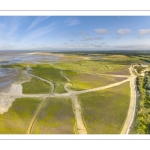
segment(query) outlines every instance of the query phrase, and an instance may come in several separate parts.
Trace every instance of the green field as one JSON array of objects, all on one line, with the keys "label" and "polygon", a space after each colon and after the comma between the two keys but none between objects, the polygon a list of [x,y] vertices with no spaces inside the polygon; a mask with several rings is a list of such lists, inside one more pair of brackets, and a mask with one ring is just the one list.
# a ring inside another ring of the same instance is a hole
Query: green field
[{"label": "green field", "polygon": [[64,70],[66,71],[63,71],[63,74],[70,80],[70,84],[71,84],[69,88],[71,88],[73,90],[82,90],[94,88],[107,85],[110,84],[124,80],[126,78],[120,78],[107,76],[101,75],[89,74],[79,73],[72,71],[68,70]]},{"label": "green field", "polygon": [[33,69],[30,73],[43,78],[44,79],[48,80],[52,82],[53,82],[54,86],[54,92],[57,93],[64,93],[66,92],[64,88],[64,86],[67,82],[67,81],[60,73],[60,69],[55,68],[52,66],[48,64],[40,64],[36,65],[31,65],[32,69]]},{"label": "green field", "polygon": [[44,105],[41,110],[37,117],[35,122],[31,133],[36,134],[74,134],[74,126],[75,120],[73,111],[72,106],[71,99],[69,98],[49,98],[45,100]]},{"label": "green field", "polygon": [[32,78],[30,82],[26,82],[22,84],[23,88],[23,93],[26,94],[48,94],[49,93],[50,95],[51,91],[51,85],[49,83],[42,81],[41,80],[36,78]]},{"label": "green field", "polygon": [[128,70],[129,66],[128,64],[122,64],[121,62],[119,63],[118,64],[109,60],[105,60],[103,59],[101,60],[82,60],[75,62],[68,62],[70,63],[66,62],[56,63],[55,65],[65,70],[69,70],[74,71],[80,73],[94,74],[109,73],[109,74],[112,73],[112,75],[115,71],[115,74],[127,74],[128,76],[129,72]]},{"label": "green field", "polygon": [[0,134],[26,134],[28,128],[33,115],[34,115],[35,112],[41,101],[42,100],[40,100],[33,98],[17,98],[13,103],[11,107],[8,111],[9,112],[3,113],[5,114],[0,114]]},{"label": "green field", "polygon": [[130,91],[129,82],[128,82],[119,86],[104,90],[100,91],[93,92],[79,95],[78,97],[81,105],[82,113],[87,129],[87,133],[90,134],[119,134],[121,131],[123,127],[126,117],[128,110],[130,99]]}]

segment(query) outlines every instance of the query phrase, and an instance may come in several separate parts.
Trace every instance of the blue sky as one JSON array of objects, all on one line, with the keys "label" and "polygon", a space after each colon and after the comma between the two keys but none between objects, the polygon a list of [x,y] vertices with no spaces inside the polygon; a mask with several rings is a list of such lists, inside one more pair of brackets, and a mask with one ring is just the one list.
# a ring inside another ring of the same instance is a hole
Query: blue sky
[{"label": "blue sky", "polygon": [[150,16],[10,16],[0,16],[0,50],[150,50]]}]

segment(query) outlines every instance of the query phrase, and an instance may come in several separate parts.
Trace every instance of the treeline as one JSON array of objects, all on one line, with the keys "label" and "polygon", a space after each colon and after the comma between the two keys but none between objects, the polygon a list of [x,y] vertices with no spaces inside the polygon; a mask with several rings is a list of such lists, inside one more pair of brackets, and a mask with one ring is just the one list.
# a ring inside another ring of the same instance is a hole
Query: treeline
[{"label": "treeline", "polygon": [[136,72],[141,73],[145,68],[146,67],[138,66],[134,66],[134,68],[138,71]]},{"label": "treeline", "polygon": [[138,98],[137,102],[137,106],[135,107],[137,107],[136,111],[135,120],[133,124],[133,126],[130,133],[135,134],[150,134],[150,72],[148,72],[145,77],[138,77],[136,83],[137,81]]}]

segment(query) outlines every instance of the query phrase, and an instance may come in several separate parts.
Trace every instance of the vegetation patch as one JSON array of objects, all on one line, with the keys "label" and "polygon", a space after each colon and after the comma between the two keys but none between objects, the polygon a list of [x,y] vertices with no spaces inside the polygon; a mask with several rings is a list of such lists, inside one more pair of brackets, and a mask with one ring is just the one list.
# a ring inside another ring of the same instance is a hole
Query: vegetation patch
[{"label": "vegetation patch", "polygon": [[90,134],[119,134],[121,131],[123,127],[127,114],[129,106],[130,98],[130,91],[129,82],[119,85],[119,86],[104,90],[100,91],[93,92],[79,95],[79,101],[81,105],[82,113],[87,129],[87,133]]},{"label": "vegetation patch", "polygon": [[51,93],[51,85],[48,83],[40,80],[40,79],[33,77],[30,82],[26,82],[22,84],[23,88],[23,93],[26,94],[42,94]]},{"label": "vegetation patch", "polygon": [[3,113],[5,114],[0,114],[0,134],[24,134],[26,133],[28,128],[33,115],[34,115],[35,112],[41,101],[41,100],[33,98],[17,98],[13,103],[11,107],[8,111],[9,112]]},{"label": "vegetation patch", "polygon": [[124,72],[125,74],[129,74],[129,71],[127,67],[126,66],[130,64],[126,64],[120,61],[119,63],[111,60],[103,59],[99,59],[101,60],[81,60],[76,62],[72,62],[68,63],[69,62],[63,62],[55,64],[57,66],[63,69],[64,70],[69,70],[74,71],[80,73],[94,74],[111,73],[113,74],[114,71],[120,71],[125,70]]},{"label": "vegetation patch", "polygon": [[24,70],[26,70],[27,64],[25,63],[15,63],[17,64],[4,65],[0,66],[3,68],[18,68]]},{"label": "vegetation patch", "polygon": [[120,78],[100,75],[91,74],[79,73],[72,71],[68,70],[64,70],[63,72],[66,77],[69,78],[71,84],[70,87],[73,90],[82,90],[94,88],[107,85],[110,84],[121,81],[127,78]]},{"label": "vegetation patch", "polygon": [[138,77],[137,80],[137,88],[139,93],[139,97],[138,97],[136,113],[135,119],[130,133],[133,134],[150,134],[150,72],[144,77]]},{"label": "vegetation patch", "polygon": [[72,103],[70,98],[50,98],[46,99],[44,104],[41,110],[36,119],[34,126],[33,125],[32,133],[39,134],[74,134],[74,125],[75,121],[74,114],[72,108]]},{"label": "vegetation patch", "polygon": [[61,75],[60,70],[60,69],[55,68],[52,66],[48,64],[39,64],[35,65],[31,65],[32,69],[33,69],[30,73],[40,77],[42,78],[50,81],[53,82],[54,86],[54,92],[59,93],[64,93],[66,92],[64,88],[64,86],[67,82],[67,80]]}]

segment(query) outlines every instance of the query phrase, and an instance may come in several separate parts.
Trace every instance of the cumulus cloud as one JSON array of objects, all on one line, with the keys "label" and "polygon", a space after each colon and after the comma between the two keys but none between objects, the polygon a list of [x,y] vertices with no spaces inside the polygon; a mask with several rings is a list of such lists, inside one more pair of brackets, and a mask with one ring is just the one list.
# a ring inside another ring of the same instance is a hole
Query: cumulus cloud
[{"label": "cumulus cloud", "polygon": [[94,29],[95,32],[99,34],[107,34],[108,32],[108,30],[101,28],[97,29]]},{"label": "cumulus cloud", "polygon": [[140,35],[150,34],[150,29],[140,29],[139,32]]},{"label": "cumulus cloud", "polygon": [[80,23],[80,21],[74,18],[70,18],[66,21],[67,25],[68,26],[72,26],[81,24]]},{"label": "cumulus cloud", "polygon": [[124,35],[128,34],[132,32],[130,29],[120,29],[116,32],[119,34]]}]

